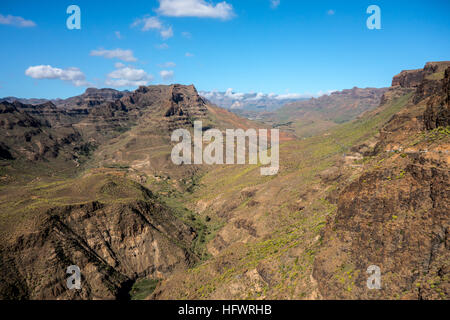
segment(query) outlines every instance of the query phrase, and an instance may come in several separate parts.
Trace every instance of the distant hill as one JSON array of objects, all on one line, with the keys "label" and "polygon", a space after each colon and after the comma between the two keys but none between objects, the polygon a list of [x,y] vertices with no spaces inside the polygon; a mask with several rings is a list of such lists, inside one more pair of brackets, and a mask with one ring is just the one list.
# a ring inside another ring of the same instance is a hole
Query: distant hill
[{"label": "distant hill", "polygon": [[16,101],[17,101],[24,104],[36,105],[45,103],[49,101],[48,99],[28,99],[13,97],[3,97],[5,98],[0,98],[0,102],[7,102],[12,103]]},{"label": "distant hill", "polygon": [[0,102],[6,102],[13,103],[15,100],[23,104],[36,105],[43,104],[47,102],[51,102],[55,105],[60,106],[68,106],[68,107],[77,105],[79,106],[84,105],[88,105],[92,106],[99,103],[108,101],[112,102],[121,98],[129,94],[129,91],[119,91],[114,89],[106,88],[101,89],[93,88],[88,88],[84,93],[78,96],[72,97],[65,99],[33,99],[35,98],[28,99],[13,97],[8,97],[0,98]]},{"label": "distant hill", "polygon": [[257,93],[235,93],[230,89],[225,92],[215,92],[217,91],[209,92],[201,91],[200,95],[212,103],[222,108],[228,109],[238,114],[245,114],[245,112],[252,112],[257,113],[277,110],[287,103],[297,101],[305,100],[309,98],[308,96],[294,95],[281,95]]},{"label": "distant hill", "polygon": [[355,119],[365,112],[378,106],[384,93],[387,91],[387,88],[367,88],[363,89],[355,87],[354,88],[336,92],[316,98],[288,103],[281,108],[275,111],[254,115],[254,119],[293,133],[300,137],[308,137],[317,134],[337,125]]}]

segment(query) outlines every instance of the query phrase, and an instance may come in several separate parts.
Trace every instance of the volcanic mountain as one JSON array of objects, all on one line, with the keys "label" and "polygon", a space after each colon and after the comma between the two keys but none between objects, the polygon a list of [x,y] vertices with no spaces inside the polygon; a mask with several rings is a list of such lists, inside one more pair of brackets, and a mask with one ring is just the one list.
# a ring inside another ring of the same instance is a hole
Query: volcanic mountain
[{"label": "volcanic mountain", "polygon": [[[280,174],[267,181],[259,177],[253,169],[224,168],[205,175],[200,181],[208,187],[198,189],[190,204],[200,215],[227,222],[206,246],[213,257],[186,273],[175,273],[161,283],[150,298],[157,299],[392,299],[448,299],[449,292],[449,187],[450,137],[448,112],[449,108],[449,96],[450,62],[427,63],[425,70],[433,70],[417,84],[400,83],[384,90],[379,105],[350,122],[336,126],[322,134],[298,141],[290,141],[280,147]],[[370,266],[377,266],[381,273],[381,290],[370,290],[367,285]]]},{"label": "volcanic mountain", "polygon": [[[36,105],[28,105],[15,101],[11,103],[4,101],[0,105],[2,131],[0,148],[1,168],[0,266],[1,272],[0,296],[7,298],[45,299],[62,298],[122,298],[127,296],[135,280],[149,278],[163,278],[178,268],[185,269],[200,259],[203,253],[198,247],[199,237],[204,237],[206,228],[186,209],[165,199],[163,191],[169,188],[171,192],[192,188],[195,182],[192,175],[201,168],[177,167],[170,160],[171,143],[170,136],[175,128],[192,128],[194,120],[202,120],[205,125],[219,128],[248,127],[252,124],[224,110],[207,105],[193,86],[173,85],[142,87],[133,92],[123,93],[108,89],[99,90],[89,89],[81,96],[54,103],[50,101]],[[86,284],[81,292],[67,291],[64,284],[65,272],[68,263],[82,267]],[[158,195],[148,189],[151,185],[153,190],[161,191]]]},{"label": "volcanic mountain", "polygon": [[[133,92],[89,89],[85,94],[65,101],[46,101],[37,105],[6,101],[0,104],[0,157],[0,297],[7,299],[284,299],[448,299],[449,291],[449,141],[450,62],[432,62],[419,70],[403,72],[394,78],[393,87],[382,89],[352,89],[286,107],[283,122],[310,123],[308,133],[297,130],[298,140],[283,133],[280,148],[280,170],[277,176],[260,176],[260,165],[176,166],[170,161],[171,132],[179,127],[191,130],[194,120],[202,120],[204,128],[255,128],[267,126],[243,119],[234,114],[211,105],[199,95],[194,87],[178,85],[141,87]],[[76,264],[82,272],[82,290],[68,290],[66,269]],[[381,269],[381,290],[369,290],[367,269],[374,265]],[[326,125],[315,128],[311,119],[318,119]],[[291,130],[293,125],[279,122],[279,127]]]}]

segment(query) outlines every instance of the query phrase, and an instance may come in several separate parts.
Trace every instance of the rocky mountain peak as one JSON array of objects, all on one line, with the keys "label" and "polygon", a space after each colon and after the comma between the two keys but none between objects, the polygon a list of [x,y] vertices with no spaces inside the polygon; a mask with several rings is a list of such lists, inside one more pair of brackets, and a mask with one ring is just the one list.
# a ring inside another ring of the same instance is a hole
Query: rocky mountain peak
[{"label": "rocky mountain peak", "polygon": [[126,95],[129,91],[119,91],[114,89],[106,88],[99,89],[95,88],[88,88],[82,96],[86,98],[98,99],[102,99],[109,100],[109,101],[119,99]]},{"label": "rocky mountain peak", "polygon": [[[423,69],[409,70],[404,70],[393,78],[392,87],[399,86],[406,88],[415,88],[421,85],[421,84],[424,79],[442,77],[444,72],[446,68],[450,66],[450,61],[443,61],[439,62],[428,62]],[[436,76],[432,77],[433,73]]]}]

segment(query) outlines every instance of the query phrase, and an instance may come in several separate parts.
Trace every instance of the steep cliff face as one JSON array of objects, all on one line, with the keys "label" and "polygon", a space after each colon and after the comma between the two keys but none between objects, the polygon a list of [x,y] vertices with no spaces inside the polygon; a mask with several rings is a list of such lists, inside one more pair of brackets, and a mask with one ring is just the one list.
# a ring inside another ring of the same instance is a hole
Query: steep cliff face
[{"label": "steep cliff face", "polygon": [[[61,155],[70,160],[75,148],[82,141],[79,133],[71,128],[62,128],[58,130],[53,129],[50,123],[51,120],[47,120],[38,114],[31,114],[25,111],[29,106],[16,101],[13,103],[4,102],[0,103],[0,126],[2,129],[0,135],[1,144],[4,156],[0,156],[4,159],[9,159],[24,158],[32,161],[53,159]],[[45,109],[45,106],[39,106],[39,110]]]},{"label": "steep cliff face", "polygon": [[[94,201],[86,204],[57,207],[48,210],[37,218],[28,230],[18,232],[0,247],[0,296],[4,299],[108,299],[125,298],[135,280],[147,277],[158,279],[163,278],[178,268],[185,269],[197,259],[189,249],[196,234],[194,230],[177,219],[172,212],[149,194],[144,194],[144,200],[127,201],[123,203],[103,203]],[[66,271],[70,265],[76,265],[81,269],[82,279],[82,290],[68,290],[66,283],[67,276]],[[103,188],[112,188],[107,183]]]},{"label": "steep cliff face", "polygon": [[424,115],[425,125],[428,130],[431,130],[439,127],[443,127],[450,126],[450,67],[446,69],[445,74],[443,81],[439,83],[438,89],[435,96],[431,98],[427,105],[427,108]]},{"label": "steep cliff face", "polygon": [[[110,115],[90,115],[84,120],[76,125],[83,134],[100,143],[99,147],[94,156],[95,162],[103,165],[120,164],[126,163],[132,168],[154,177],[156,171],[162,175],[178,179],[189,178],[198,167],[174,165],[171,159],[171,151],[174,145],[171,139],[172,132],[180,127],[191,131],[195,120],[202,121],[204,128],[211,127],[220,129],[258,127],[253,123],[242,119],[228,111],[208,105],[199,95],[194,86],[175,85],[166,86],[154,86],[142,87],[113,104],[123,106],[126,110],[118,108]],[[104,105],[93,108],[105,111]],[[116,130],[116,136],[108,137],[106,133],[111,135]]]},{"label": "steep cliff face", "polygon": [[73,125],[83,136],[85,140],[101,144],[140,124],[145,125],[147,131],[153,129],[156,135],[182,127],[191,127],[194,119],[205,119],[207,115],[207,105],[198,94],[194,86],[175,85],[166,86],[155,86],[141,87],[132,92],[111,92],[107,89],[91,92],[87,91],[84,95],[77,97],[81,101],[69,99],[65,100],[61,111],[71,116]]},{"label": "steep cliff face", "polygon": [[[24,104],[17,101],[10,103],[5,101],[0,104],[2,117],[0,123],[4,129],[0,135],[1,143],[0,158],[5,159],[24,159],[32,161],[54,159],[62,154],[71,166],[80,166],[78,161],[82,154],[88,154],[98,147],[116,143],[129,146],[134,145],[133,139],[141,138],[140,157],[150,155],[143,152],[144,146],[151,148],[157,147],[170,149],[170,132],[178,128],[192,128],[194,120],[210,121],[217,111],[215,108],[207,106],[205,102],[198,94],[194,86],[172,85],[141,87],[133,92],[121,92],[110,89],[89,89],[82,95],[64,100],[48,101],[42,104]],[[128,154],[126,148],[121,147],[122,155],[112,154],[113,162],[121,161],[124,154]],[[166,154],[164,159],[157,159],[156,164],[169,162]],[[127,136],[120,137],[132,129],[136,129],[128,134],[133,141],[127,142]]]},{"label": "steep cliff face", "polygon": [[423,80],[435,80],[442,76],[444,71],[448,66],[450,62],[444,61],[439,62],[431,62],[427,63],[423,69],[411,70],[405,70],[393,77],[392,86],[400,86],[406,88],[415,88],[423,84]]},{"label": "steep cliff face", "polygon": [[90,108],[101,104],[105,102],[113,102],[129,95],[132,92],[126,91],[120,91],[112,89],[106,88],[100,89],[92,88],[88,88],[83,94],[65,99],[57,99],[50,101],[54,104],[60,108],[67,109],[65,108],[71,109],[75,107],[80,108]]},{"label": "steep cliff face", "polygon": [[406,70],[402,71],[399,75],[397,75],[393,78],[392,85],[392,86],[411,87],[415,87],[419,86],[421,82],[422,82],[424,77],[423,74],[423,69],[419,69],[415,70]]},{"label": "steep cliff face", "polygon": [[[438,67],[428,64],[423,71],[404,72],[394,79],[394,84],[417,88],[408,104],[389,121],[382,129],[371,156],[364,159],[365,164],[362,173],[338,195],[338,208],[335,217],[330,217],[323,235],[323,245],[314,263],[314,276],[318,283],[320,291],[324,298],[377,299],[447,299],[450,293],[450,250],[449,232],[450,228],[450,141],[448,123],[448,85],[450,68],[446,68],[444,80],[441,74],[429,73],[433,71],[441,73],[442,63]],[[370,275],[365,272],[371,264],[381,268],[381,290],[369,290],[366,283]],[[422,74],[416,77],[411,74]]]}]

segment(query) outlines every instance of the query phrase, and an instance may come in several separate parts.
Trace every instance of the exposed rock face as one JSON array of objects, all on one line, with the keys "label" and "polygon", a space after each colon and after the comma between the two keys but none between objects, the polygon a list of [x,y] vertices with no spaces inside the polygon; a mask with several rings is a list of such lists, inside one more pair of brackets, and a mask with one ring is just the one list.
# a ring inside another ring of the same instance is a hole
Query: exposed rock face
[{"label": "exposed rock face", "polygon": [[[0,156],[2,168],[15,165],[24,159],[28,171],[36,164],[50,167],[41,176],[34,172],[23,179],[34,179],[25,183],[23,201],[10,200],[15,209],[5,209],[1,217],[0,244],[0,299],[107,299],[126,298],[134,281],[146,278],[163,279],[176,270],[185,270],[198,259],[198,252],[193,253],[197,232],[151,192],[140,185],[138,195],[129,193],[129,184],[106,184],[99,189],[94,186],[103,179],[102,166],[113,167],[117,162],[126,163],[130,175],[123,180],[146,182],[145,168],[151,174],[169,173],[174,178],[176,169],[181,177],[189,177],[193,168],[176,168],[165,152],[171,149],[170,130],[180,127],[191,128],[195,119],[207,119],[209,108],[193,86],[172,85],[142,87],[133,92],[120,92],[108,89],[89,89],[81,96],[61,101],[46,102],[38,105],[23,104],[17,101],[0,103]],[[40,186],[47,187],[57,180],[66,184],[67,175],[52,172],[55,168],[78,173],[75,168],[85,169],[77,160],[86,158],[101,168],[93,174],[92,182],[85,182],[85,176],[73,178],[75,189],[57,189],[54,193],[44,192],[40,195]],[[82,274],[82,291],[66,290],[66,269],[72,265],[80,266]],[[0,183],[11,189],[22,186],[8,185],[16,176],[2,175]],[[117,170],[113,169],[109,175],[123,177],[120,165]],[[100,154],[89,154],[94,147],[98,147]],[[114,189],[113,195],[105,198],[110,189]],[[9,216],[13,222],[3,223]],[[20,167],[11,172],[25,171]],[[20,213],[16,216],[17,201]],[[81,189],[80,195],[73,195]],[[6,206],[2,203],[2,211]],[[135,173],[136,179],[130,173]]]},{"label": "exposed rock face", "polygon": [[51,101],[56,105],[63,108],[84,107],[90,108],[101,104],[105,102],[113,102],[122,98],[123,97],[127,96],[131,93],[127,91],[119,91],[112,89],[107,88],[99,89],[93,88],[89,88],[81,95],[77,96],[66,99],[59,99]]},{"label": "exposed rock face", "polygon": [[[420,289],[419,285],[426,284],[428,280],[441,284],[440,288],[447,296],[449,289],[447,276],[450,272],[449,259],[449,241],[448,236],[449,226],[450,198],[448,194],[450,177],[448,169],[429,168],[432,164],[424,159],[419,159],[404,169],[405,178],[387,183],[389,176],[395,173],[390,171],[368,173],[346,188],[339,197],[338,213],[335,219],[326,229],[324,239],[324,248],[316,260],[314,276],[318,281],[321,292],[325,298],[338,299],[356,298],[360,299],[387,298],[440,298],[439,293],[427,287]],[[370,265],[380,266],[382,273],[382,290],[368,290],[365,283],[369,276],[366,271]]]},{"label": "exposed rock face", "polygon": [[25,104],[36,105],[43,104],[49,101],[50,100],[44,99],[26,99],[14,97],[5,97],[0,99],[0,102],[7,102],[12,103],[16,101],[21,102],[19,103]]},{"label": "exposed rock face", "polygon": [[7,160],[13,160],[14,158],[11,153],[8,146],[7,146],[2,142],[0,142],[0,159]]},{"label": "exposed rock face", "polygon": [[74,121],[71,117],[66,111],[62,109],[57,107],[54,103],[49,101],[42,104],[38,104],[36,105],[19,103],[18,101],[13,102],[17,109],[32,116],[37,119],[41,122],[50,127],[70,127]]},{"label": "exposed rock face", "polygon": [[347,89],[340,91],[333,92],[329,95],[334,96],[346,96],[354,98],[375,98],[380,95],[380,89],[376,88],[362,88],[354,87],[351,89]]},{"label": "exposed rock face", "polygon": [[[289,154],[283,162],[288,174],[261,183],[259,173],[232,171],[213,172],[206,179],[197,204],[206,221],[219,218],[226,221],[225,225],[206,246],[214,258],[191,272],[186,272],[198,259],[192,250],[203,239],[188,225],[189,215],[183,220],[148,190],[139,185],[139,195],[129,192],[130,184],[120,184],[115,180],[93,187],[101,178],[98,172],[111,169],[108,174],[145,183],[149,176],[161,184],[165,195],[177,197],[176,183],[188,177],[183,168],[170,168],[170,129],[192,126],[193,120],[220,119],[221,128],[244,127],[242,119],[208,105],[192,86],[175,85],[142,87],[130,93],[89,89],[80,103],[61,105],[48,102],[42,105],[0,104],[0,125],[5,129],[0,136],[0,157],[8,166],[12,159],[32,155],[29,159],[48,161],[50,155],[58,156],[65,147],[80,151],[88,141],[99,144],[93,163],[101,167],[90,172],[92,180],[81,184],[79,176],[70,181],[32,182],[24,186],[30,191],[21,193],[2,183],[0,194],[2,200],[17,192],[15,200],[7,202],[24,210],[7,212],[0,220],[17,213],[13,230],[5,237],[0,229],[0,298],[57,299],[125,299],[133,281],[143,278],[163,279],[153,298],[283,298],[425,298],[447,298],[449,293],[449,180],[448,138],[439,136],[439,142],[427,138],[437,132],[434,128],[448,124],[449,72],[443,73],[441,64],[427,64],[420,83],[415,85],[416,78],[398,80],[399,85],[389,89],[351,89],[313,100],[296,110],[300,113],[317,115],[332,114],[327,120],[339,122],[354,118],[366,109],[365,119],[383,110],[383,103],[407,96],[409,102],[387,122],[373,124],[374,131],[385,124],[377,137],[370,131],[359,139],[371,138],[350,149],[353,154],[328,168],[340,148],[350,147],[328,138],[318,146],[330,147],[329,155],[322,161],[322,150],[312,148],[304,150],[310,142],[288,145],[285,150],[300,146],[298,152]],[[67,269],[71,265],[79,266],[82,273],[82,291],[71,291],[66,289]],[[368,290],[366,269],[371,265],[380,266],[382,274],[382,290]],[[227,172],[236,182],[220,184]],[[300,168],[302,160],[321,164]],[[307,170],[322,179],[305,179]],[[160,167],[172,177],[162,181]],[[338,206],[337,213],[323,198]],[[107,164],[123,164],[126,169],[112,167]],[[329,217],[326,227],[321,233],[325,217]],[[200,236],[203,225],[195,224]],[[382,106],[371,110],[381,100]],[[332,195],[326,193],[335,185]],[[314,263],[314,279],[310,274]],[[342,168],[353,165],[358,169]],[[80,196],[77,189],[88,195]],[[267,288],[272,292],[264,297]],[[345,134],[359,134],[356,130]],[[197,199],[195,192],[190,198]]]},{"label": "exposed rock face", "polygon": [[[33,231],[19,236],[8,245],[2,245],[0,253],[0,297],[4,299],[106,299],[125,298],[136,278],[148,276],[155,278],[162,278],[177,268],[186,268],[197,259],[188,250],[196,235],[193,230],[176,219],[168,209],[150,198],[146,201],[140,201],[123,204],[106,205],[96,202],[86,204],[56,208],[48,211]],[[82,290],[68,290],[66,286],[66,268],[76,264],[82,271]]]},{"label": "exposed rock face", "polygon": [[193,125],[193,120],[206,118],[207,108],[205,101],[198,94],[194,86],[172,85],[170,86],[156,86],[142,87],[133,92],[122,92],[111,89],[89,89],[82,95],[64,100],[48,101],[39,105],[23,104],[16,100],[12,103],[2,101],[0,113],[4,115],[0,121],[0,125],[9,130],[20,127],[23,132],[17,134],[25,137],[26,142],[31,142],[33,136],[46,134],[46,138],[40,138],[36,144],[43,144],[38,153],[28,148],[26,154],[18,149],[23,146],[22,142],[23,138],[17,137],[17,143],[6,143],[11,134],[4,141],[12,154],[18,156],[22,155],[31,160],[42,159],[45,153],[51,153],[52,157],[56,157],[61,146],[68,142],[77,145],[78,149],[88,142],[98,145],[137,125],[138,120],[146,120],[146,126],[153,126],[156,131],[163,132],[185,126],[189,127]]},{"label": "exposed rock face", "polygon": [[423,69],[420,69],[416,70],[407,70],[403,71],[398,75],[394,77],[392,82],[392,86],[398,86],[410,88],[411,87],[415,87],[419,86],[422,81],[424,77],[423,73]]},{"label": "exposed rock face", "polygon": [[450,61],[444,61],[440,62],[431,62],[427,63],[423,69],[411,70],[404,70],[398,75],[394,77],[392,82],[392,86],[400,86],[406,88],[415,88],[421,85],[424,80],[431,75],[438,74],[442,72],[450,65]]},{"label": "exposed rock face", "polygon": [[10,130],[16,128],[14,127],[18,127],[31,128],[29,127],[37,128],[42,124],[27,113],[23,113],[18,110],[16,106],[21,105],[21,104],[17,102],[13,104],[6,102],[0,103],[0,113],[2,114],[1,123],[3,130]]},{"label": "exposed rock face", "polygon": [[[441,70],[433,64],[428,64],[423,71],[404,72],[402,76],[394,78],[394,84],[416,86],[417,90],[407,106],[393,117],[382,129],[373,155],[378,161],[362,173],[358,179],[345,187],[338,197],[338,209],[335,217],[329,219],[323,235],[323,246],[315,261],[314,272],[322,296],[327,299],[447,299],[450,293],[450,243],[448,235],[450,230],[450,174],[449,159],[450,145],[446,134],[430,140],[424,130],[449,125],[448,98],[449,68],[445,72],[445,78],[441,80],[438,76],[420,80],[424,73]],[[382,290],[369,290],[366,284],[369,275],[366,271],[372,264],[381,268]],[[425,87],[431,88],[427,94],[423,94]]]},{"label": "exposed rock face", "polygon": [[155,86],[141,87],[131,93],[126,94],[120,99],[113,102],[104,102],[91,108],[86,112],[86,116],[82,116],[81,121],[76,124],[80,131],[87,132],[88,136],[95,135],[97,139],[102,139],[95,132],[101,132],[127,129],[136,124],[139,119],[152,122],[162,130],[172,130],[179,127],[188,126],[192,126],[192,119],[197,118],[202,118],[206,116],[206,104],[198,94],[194,86],[173,85],[169,86]]},{"label": "exposed rock face", "polygon": [[194,86],[185,86],[175,85],[171,88],[172,92],[172,96],[171,101],[180,107],[184,112],[189,114],[192,117],[204,117],[207,111],[205,102],[198,94]]},{"label": "exposed rock face", "polygon": [[129,94],[129,92],[127,91],[119,91],[112,89],[105,88],[101,89],[92,88],[88,88],[84,94],[83,95],[84,97],[92,99],[96,99],[100,100],[102,99],[108,101],[114,101],[119,99]]},{"label": "exposed rock face", "polygon": [[29,160],[38,160],[51,159],[57,157],[66,148],[65,156],[70,159],[74,148],[81,140],[79,134],[71,128],[57,131],[54,131],[47,120],[38,118],[40,115],[34,116],[25,111],[31,106],[22,104],[16,101],[11,104],[7,102],[0,103],[0,126],[2,129],[0,135],[0,139],[2,143],[3,158],[25,158]]},{"label": "exposed rock face", "polygon": [[450,67],[446,69],[444,79],[438,86],[441,87],[440,94],[439,94],[428,102],[427,108],[424,115],[425,125],[428,130],[434,129],[441,126],[443,127],[450,126]]}]

